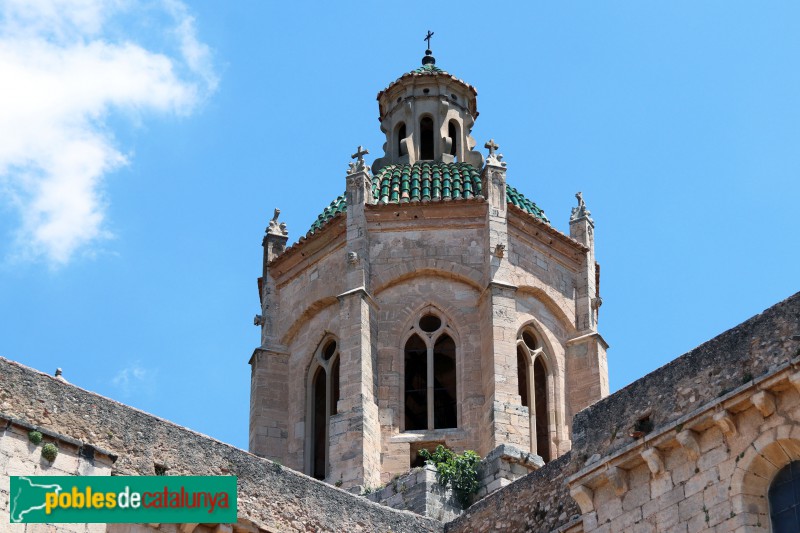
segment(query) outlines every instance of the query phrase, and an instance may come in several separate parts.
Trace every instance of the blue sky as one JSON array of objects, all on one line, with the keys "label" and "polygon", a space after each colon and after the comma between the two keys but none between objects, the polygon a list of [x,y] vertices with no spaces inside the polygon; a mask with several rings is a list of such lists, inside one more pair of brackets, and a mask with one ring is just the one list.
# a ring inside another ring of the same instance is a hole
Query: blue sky
[{"label": "blue sky", "polygon": [[800,250],[796,218],[800,181],[800,5],[795,2],[521,2],[512,4],[407,2],[403,3],[216,2],[60,0],[7,0],[0,4],[0,297],[0,354],[49,373],[60,366],[70,382],[246,448],[249,393],[249,357],[260,338],[251,318],[259,311],[256,280],[260,274],[261,238],[274,207],[281,207],[292,241],[305,232],[325,205],[342,192],[349,154],[361,143],[377,158],[382,142],[375,94],[421,61],[425,31],[431,28],[436,64],[478,88],[479,117],[472,134],[481,144],[494,137],[508,164],[508,181],[542,206],[555,227],[565,232],[575,192],[581,190],[596,222],[597,256],[602,266],[600,331],[610,344],[609,369],[613,391],[797,291]]}]

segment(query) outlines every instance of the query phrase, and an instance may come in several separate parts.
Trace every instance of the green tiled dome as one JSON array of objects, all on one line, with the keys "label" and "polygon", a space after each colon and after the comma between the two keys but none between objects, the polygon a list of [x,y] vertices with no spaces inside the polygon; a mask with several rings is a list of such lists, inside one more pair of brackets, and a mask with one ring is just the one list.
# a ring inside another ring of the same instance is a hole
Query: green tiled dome
[{"label": "green tiled dome", "polygon": [[538,207],[535,203],[524,196],[515,188],[507,184],[506,187],[506,194],[508,203],[510,203],[522,209],[528,213],[548,223],[549,225],[549,220],[542,209]]},{"label": "green tiled dome", "polygon": [[[377,204],[395,204],[420,201],[433,201],[466,199],[484,196],[479,171],[467,163],[448,163],[424,161],[413,164],[387,165],[373,176],[372,187],[373,198]],[[507,184],[507,201],[549,224],[548,220],[543,210],[512,187]],[[345,212],[347,207],[345,195],[341,195],[328,205],[318,217],[310,229],[310,233],[314,233],[337,214]]]},{"label": "green tiled dome", "polygon": [[430,64],[423,65],[415,69],[410,72],[412,74],[439,73],[444,74],[448,73],[431,62]]},{"label": "green tiled dome", "polygon": [[346,207],[347,207],[345,195],[343,193],[330,203],[317,218],[310,228],[309,233],[314,233],[324,225],[328,221],[338,214],[346,212]]},{"label": "green tiled dome", "polygon": [[466,163],[448,163],[424,161],[413,164],[388,165],[380,170],[373,178],[373,195],[378,204],[416,201],[466,199],[482,195],[482,186],[479,172],[473,166]]}]

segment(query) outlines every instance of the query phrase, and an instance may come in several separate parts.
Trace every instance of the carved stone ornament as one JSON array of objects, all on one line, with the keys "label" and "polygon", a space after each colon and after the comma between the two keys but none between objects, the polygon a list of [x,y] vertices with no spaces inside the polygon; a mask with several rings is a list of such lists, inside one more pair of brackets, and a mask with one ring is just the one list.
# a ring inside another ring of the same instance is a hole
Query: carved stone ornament
[{"label": "carved stone ornament", "polygon": [[273,218],[269,222],[267,230],[267,234],[271,235],[284,236],[288,236],[288,233],[286,225],[284,222],[278,222],[278,218],[281,212],[279,208],[275,208]]},{"label": "carved stone ornament", "polygon": [[347,262],[352,265],[356,265],[358,262],[358,255],[355,251],[351,251],[347,253]]},{"label": "carved stone ornament", "polygon": [[691,460],[695,460],[699,459],[701,453],[700,450],[697,435],[693,430],[685,429],[676,435],[677,440],[684,449]]},{"label": "carved stone ornament", "polygon": [[592,221],[591,216],[590,218],[591,212],[587,208],[585,202],[582,197],[582,192],[579,192],[575,195],[578,200],[578,206],[573,208],[572,209],[570,218],[570,222],[578,220],[582,218],[586,218],[590,221]]},{"label": "carved stone ornament", "polygon": [[776,405],[774,397],[772,394],[763,390],[754,394],[751,398],[753,404],[760,412],[765,419],[776,411]]},{"label": "carved stone ornament", "polygon": [[628,490],[628,484],[627,471],[621,468],[612,466],[608,468],[605,474],[614,491],[617,496],[623,496]]},{"label": "carved stone ornament", "polygon": [[495,166],[506,167],[507,163],[503,159],[504,155],[497,153],[493,153],[487,157],[486,164]]},{"label": "carved stone ornament", "polygon": [[582,514],[586,514],[594,510],[593,497],[594,495],[591,489],[583,485],[578,485],[570,489],[570,494],[574,500],[578,503]]},{"label": "carved stone ornament", "polygon": [[735,437],[737,434],[737,429],[734,418],[730,412],[725,409],[714,414],[713,419],[722,432],[727,437]]},{"label": "carved stone ornament", "polygon": [[649,448],[641,452],[641,457],[646,463],[649,469],[654,476],[664,471],[664,463],[660,452],[654,448]]},{"label": "carved stone ornament", "polygon": [[359,146],[356,153],[352,154],[351,158],[356,160],[349,163],[349,167],[347,173],[349,175],[355,174],[361,172],[370,172],[370,167],[364,162],[363,156],[369,154],[369,151],[361,146]]},{"label": "carved stone ornament", "polygon": [[489,154],[486,160],[487,165],[502,167],[506,167],[507,163],[502,161],[503,159],[503,155],[496,152],[499,147],[492,138],[483,146],[489,150]]}]

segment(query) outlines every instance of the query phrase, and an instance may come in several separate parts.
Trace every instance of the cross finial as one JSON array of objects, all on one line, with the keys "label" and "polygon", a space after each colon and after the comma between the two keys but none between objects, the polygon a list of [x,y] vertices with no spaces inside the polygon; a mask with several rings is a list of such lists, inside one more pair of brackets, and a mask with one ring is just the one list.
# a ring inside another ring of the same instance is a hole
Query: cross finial
[{"label": "cross finial", "polygon": [[427,32],[426,38],[425,36],[424,40],[427,41],[427,48],[429,49],[431,48],[430,43],[430,41],[432,37],[434,34],[435,33],[429,30]]},{"label": "cross finial", "polygon": [[363,160],[363,156],[369,154],[368,150],[359,145],[356,153],[352,154],[350,158],[356,159],[357,157],[358,163],[363,163],[364,159]]},{"label": "cross finial", "polygon": [[489,150],[489,155],[491,156],[493,155],[495,151],[499,149],[499,147],[492,138],[483,146]]}]

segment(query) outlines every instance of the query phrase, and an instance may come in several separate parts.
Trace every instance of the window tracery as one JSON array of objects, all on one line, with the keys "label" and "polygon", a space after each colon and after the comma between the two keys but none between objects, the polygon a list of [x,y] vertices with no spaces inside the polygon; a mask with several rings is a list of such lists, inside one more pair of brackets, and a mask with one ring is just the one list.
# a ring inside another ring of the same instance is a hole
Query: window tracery
[{"label": "window tracery", "polygon": [[550,445],[550,406],[549,373],[545,354],[536,332],[529,328],[523,328],[518,335],[517,344],[517,360],[518,390],[521,400],[521,405],[529,408],[531,439],[531,451],[541,456],[544,461],[548,462],[552,459]]},{"label": "window tracery", "polygon": [[412,332],[404,344],[404,431],[457,428],[457,387],[456,346],[452,332],[441,315],[428,310],[415,323],[411,328]]},{"label": "window tracery", "polygon": [[307,434],[308,441],[307,448],[309,460],[307,462],[307,473],[318,479],[325,479],[329,469],[329,440],[331,417],[337,413],[337,405],[340,393],[339,382],[339,371],[340,367],[339,346],[335,338],[328,338],[323,341],[315,353],[309,371]]}]

